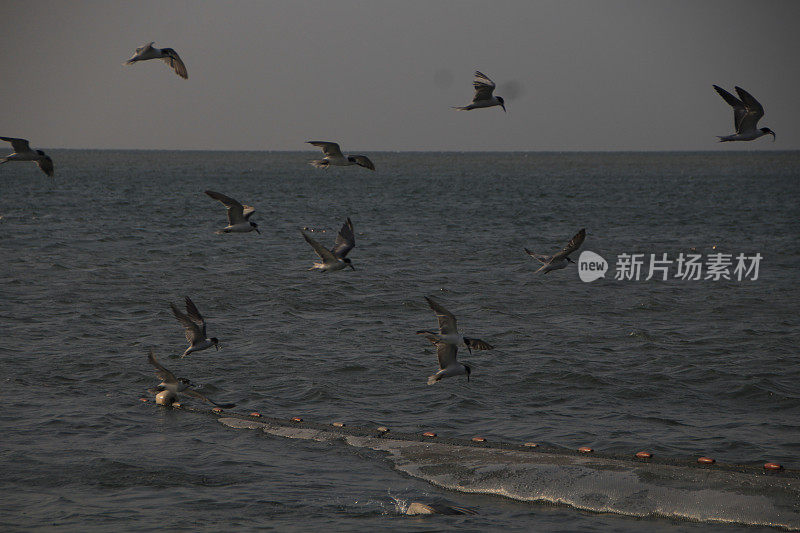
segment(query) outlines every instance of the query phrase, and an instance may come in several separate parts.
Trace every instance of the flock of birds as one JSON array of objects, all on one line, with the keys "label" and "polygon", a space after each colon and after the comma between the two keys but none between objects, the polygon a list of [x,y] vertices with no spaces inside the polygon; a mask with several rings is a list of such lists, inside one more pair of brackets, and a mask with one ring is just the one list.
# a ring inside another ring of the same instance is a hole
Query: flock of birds
[{"label": "flock of birds", "polygon": [[[440,370],[427,378],[429,386],[445,378],[464,375],[469,379],[471,367],[457,360],[458,347],[464,347],[470,350],[489,350],[494,347],[483,340],[467,337],[458,332],[456,316],[430,297],[424,297],[438,319],[438,331],[421,330],[416,333],[426,337],[436,348]],[[764,114],[763,106],[743,88],[735,87],[738,98],[715,84],[714,89],[733,108],[735,134],[718,137],[721,142],[754,140],[766,135],[772,135],[775,141],[775,133],[767,127],[758,128],[757,124]],[[347,255],[355,246],[355,236],[349,216],[337,234],[333,247],[329,250],[301,229],[301,234],[321,260],[308,269],[325,273],[354,267]],[[170,302],[173,314],[183,327],[189,345],[180,358],[213,347],[219,350],[219,339],[207,336],[205,320],[188,295],[185,300],[186,313]],[[165,393],[171,395],[170,402],[180,394],[196,397],[224,408],[234,407],[234,404],[221,404],[195,390],[192,382],[184,378],[178,378],[158,362],[151,350],[147,359],[155,368],[161,383],[150,391],[157,394]],[[219,192],[208,190],[204,193],[223,204],[227,210],[228,225],[216,233],[236,233],[259,232],[257,224],[249,220],[255,209]],[[306,141],[322,150],[325,158],[309,162],[313,167],[326,169],[332,166],[359,166],[375,171],[375,165],[366,155],[344,155],[338,143],[326,141]],[[31,148],[28,140],[14,137],[0,137],[4,141],[11,143],[14,152],[0,160],[0,164],[8,162],[35,162],[46,175],[52,177],[54,173],[53,161],[44,151]],[[133,56],[123,64],[130,65],[143,61],[160,59],[183,79],[188,79],[187,67],[173,48],[155,48],[151,42],[136,49]],[[474,94],[471,102],[464,106],[453,106],[459,110],[471,110],[498,106],[506,111],[504,98],[493,95],[496,85],[487,75],[475,70],[473,82]],[[586,229],[581,229],[560,252],[551,255],[534,253],[526,248],[525,252],[542,264],[537,271],[546,274],[551,271],[565,268],[568,263],[574,263],[569,256],[581,246],[586,236]]]}]

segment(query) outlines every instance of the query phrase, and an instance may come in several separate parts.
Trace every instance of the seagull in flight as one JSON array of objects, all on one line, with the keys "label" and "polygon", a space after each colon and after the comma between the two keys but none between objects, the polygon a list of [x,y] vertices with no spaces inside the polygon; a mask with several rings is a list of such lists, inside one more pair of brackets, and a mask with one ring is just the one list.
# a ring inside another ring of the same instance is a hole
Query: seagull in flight
[{"label": "seagull in flight", "polygon": [[348,166],[357,165],[375,171],[374,165],[369,158],[363,155],[352,155],[344,156],[338,144],[333,142],[323,141],[307,141],[307,143],[321,148],[326,157],[321,160],[314,160],[309,163],[316,168],[327,168],[330,166]]},{"label": "seagull in flight", "polygon": [[187,313],[183,314],[174,304],[170,302],[170,306],[177,320],[182,324],[185,329],[185,336],[190,345],[181,356],[181,359],[193,352],[207,349],[213,346],[218,350],[219,348],[219,340],[215,337],[208,338],[206,332],[206,322],[190,298],[186,295],[185,304]]},{"label": "seagull in flight", "polygon": [[473,86],[475,91],[472,102],[466,106],[454,106],[455,109],[462,110],[470,110],[480,108],[484,108],[501,105],[505,113],[504,99],[499,96],[493,96],[493,92],[496,86],[494,82],[484,74],[479,71],[475,71],[473,82]]},{"label": "seagull in flight", "polygon": [[41,150],[34,150],[30,148],[28,140],[19,138],[7,137],[0,137],[1,140],[11,143],[14,152],[5,157],[0,160],[0,164],[12,161],[35,161],[41,170],[48,176],[52,177],[54,174],[54,168],[52,159]]},{"label": "seagull in flight", "polygon": [[330,251],[308,235],[305,231],[301,230],[302,235],[311,246],[322,261],[314,264],[309,270],[318,270],[322,272],[334,271],[343,269],[349,266],[353,270],[355,270],[350,259],[345,256],[355,247],[355,240],[352,223],[349,217],[348,217],[337,235],[333,248]]},{"label": "seagull in flight", "polygon": [[[438,343],[442,343],[456,347],[461,346],[465,346],[471,353],[473,348],[476,350],[490,350],[494,347],[480,339],[466,337],[461,335],[458,331],[456,317],[449,311],[437,302],[431,298],[426,296],[425,299],[430,307],[434,312],[438,320],[439,326],[439,332],[424,330],[417,331],[417,334],[423,335],[436,345],[438,350]],[[442,353],[440,350],[440,364],[442,364]],[[455,351],[452,355],[453,362],[455,359]],[[440,367],[445,370],[445,365]]]},{"label": "seagull in flight", "polygon": [[739,99],[717,85],[712,85],[717,92],[734,110],[734,122],[736,133],[732,135],[722,136],[718,136],[720,142],[735,141],[751,141],[768,134],[772,134],[774,143],[776,137],[775,133],[770,129],[765,127],[757,129],[757,124],[764,114],[764,110],[762,106],[755,98],[742,88],[736,86],[735,90],[739,96]]},{"label": "seagull in flight", "polygon": [[562,269],[566,267],[568,262],[575,263],[568,256],[579,248],[583,242],[586,235],[585,228],[582,228],[578,233],[574,235],[567,245],[559,252],[551,256],[535,253],[525,248],[524,249],[527,254],[539,261],[542,265],[536,272],[544,271],[545,274],[553,270]]},{"label": "seagull in flight", "polygon": [[457,361],[457,356],[458,346],[438,340],[432,337],[427,337],[436,347],[440,370],[427,378],[427,384],[432,385],[444,378],[462,375],[466,375],[468,382],[471,372],[471,366]]},{"label": "seagull in flight", "polygon": [[170,67],[174,70],[177,75],[184,79],[188,79],[187,71],[183,62],[175,50],[171,48],[163,48],[161,49],[153,47],[154,41],[137,48],[134,55],[123,64],[126,65],[131,65],[139,61],[155,59],[161,59]]},{"label": "seagull in flight", "polygon": [[152,349],[148,354],[148,362],[156,368],[155,373],[158,378],[163,381],[156,387],[147,390],[152,393],[155,394],[165,390],[170,392],[174,395],[181,394],[194,397],[213,404],[222,408],[233,408],[236,404],[221,404],[193,389],[195,385],[187,379],[183,378],[176,378],[174,374],[159,363],[155,358]]},{"label": "seagull in flight", "polygon": [[255,231],[260,234],[256,223],[249,221],[250,216],[254,213],[255,209],[250,206],[243,205],[234,199],[214,191],[206,190],[205,193],[212,198],[218,200],[226,206],[229,225],[222,229],[214,232],[218,234],[237,232],[246,232]]}]

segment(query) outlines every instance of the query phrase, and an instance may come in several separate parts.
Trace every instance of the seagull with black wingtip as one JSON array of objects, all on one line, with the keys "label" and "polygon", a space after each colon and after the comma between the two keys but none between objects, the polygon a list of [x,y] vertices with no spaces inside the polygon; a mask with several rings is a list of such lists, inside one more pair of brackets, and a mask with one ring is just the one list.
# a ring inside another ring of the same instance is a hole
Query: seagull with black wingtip
[{"label": "seagull with black wingtip", "polygon": [[769,134],[773,136],[773,143],[777,135],[770,129],[765,127],[757,128],[757,124],[764,114],[763,106],[751,95],[743,89],[737,86],[734,88],[740,98],[737,98],[717,85],[712,85],[718,94],[733,108],[734,114],[734,122],[736,133],[732,135],[722,136],[718,136],[720,142],[737,141],[749,141],[754,140]]},{"label": "seagull with black wingtip", "polygon": [[505,113],[504,99],[502,97],[493,95],[496,86],[494,82],[484,74],[479,71],[475,71],[473,80],[474,94],[472,102],[465,106],[454,106],[455,109],[462,110],[471,110],[481,108],[486,108],[496,106],[501,106]]},{"label": "seagull with black wingtip", "polygon": [[219,347],[219,340],[215,337],[208,338],[206,331],[206,324],[205,320],[195,305],[187,295],[185,298],[186,314],[182,313],[174,304],[170,302],[170,306],[174,315],[184,328],[186,338],[190,345],[181,356],[181,359],[193,352],[204,350],[214,346],[218,351]]},{"label": "seagull with black wingtip", "polygon": [[228,226],[217,231],[215,233],[219,234],[235,232],[240,233],[255,231],[260,234],[257,224],[249,220],[256,208],[244,205],[232,198],[220,193],[206,189],[205,194],[221,202],[227,209]]},{"label": "seagull with black wingtip", "polygon": [[188,74],[185,65],[175,50],[171,48],[163,48],[161,49],[153,47],[154,42],[150,42],[141,47],[137,48],[134,55],[123,64],[126,65],[131,65],[137,62],[142,61],[156,59],[162,60],[170,67],[174,70],[177,75],[184,79],[188,79]]},{"label": "seagull with black wingtip", "polygon": [[355,270],[350,259],[345,256],[355,247],[355,240],[352,223],[349,217],[348,217],[337,235],[333,248],[329,250],[308,235],[305,231],[301,230],[303,237],[312,247],[322,261],[314,264],[309,270],[317,270],[321,272],[336,271],[349,267],[353,270]]},{"label": "seagull with black wingtip", "polygon": [[0,160],[0,164],[8,162],[19,161],[30,161],[35,162],[44,173],[51,178],[54,174],[54,167],[52,159],[41,150],[31,148],[28,140],[20,138],[6,137],[0,137],[1,140],[11,143],[14,152],[5,157]]},{"label": "seagull with black wingtip", "polygon": [[209,397],[204,395],[193,389],[194,385],[190,380],[183,378],[177,378],[174,374],[159,363],[154,356],[153,352],[151,349],[148,354],[148,362],[154,366],[156,375],[162,381],[156,388],[147,389],[150,393],[157,394],[163,391],[167,391],[173,395],[182,394],[200,399],[205,402],[209,402],[221,408],[232,408],[236,406],[233,403],[223,404],[218,403]]},{"label": "seagull with black wingtip", "polygon": [[525,252],[533,258],[543,264],[536,272],[542,271],[546,274],[553,270],[562,269],[566,267],[568,263],[575,263],[568,256],[577,250],[585,240],[586,233],[583,227],[569,242],[561,251],[551,256],[543,254],[535,253],[524,247]]},{"label": "seagull with black wingtip", "polygon": [[367,156],[361,155],[350,155],[344,156],[338,143],[326,141],[307,141],[307,143],[321,148],[325,156],[323,160],[314,160],[309,163],[316,168],[327,168],[330,166],[349,166],[356,165],[375,171],[375,166]]}]

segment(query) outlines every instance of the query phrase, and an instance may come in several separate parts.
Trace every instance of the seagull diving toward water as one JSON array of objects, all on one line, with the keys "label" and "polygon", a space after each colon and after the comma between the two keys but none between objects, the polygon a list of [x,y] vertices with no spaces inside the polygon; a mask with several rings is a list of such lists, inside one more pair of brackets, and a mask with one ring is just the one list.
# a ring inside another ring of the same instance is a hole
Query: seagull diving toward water
[{"label": "seagull diving toward water", "polygon": [[[437,302],[431,298],[426,296],[425,299],[437,317],[439,325],[439,333],[428,330],[423,330],[417,331],[417,334],[422,334],[438,347],[438,343],[443,343],[457,347],[462,345],[468,348],[471,354],[472,349],[479,350],[488,350],[493,349],[493,346],[479,339],[462,336],[458,331],[456,317]],[[455,351],[452,355],[453,361],[455,358]],[[442,356],[440,351],[440,364]],[[442,365],[442,369],[446,368]]]},{"label": "seagull diving toward water", "polygon": [[149,392],[156,394],[164,390],[168,391],[174,395],[181,394],[198,398],[206,402],[209,402],[221,408],[233,408],[236,404],[221,404],[193,389],[194,384],[186,378],[176,378],[174,374],[160,364],[155,358],[152,349],[148,354],[148,362],[156,368],[155,372],[157,377],[163,381],[157,387],[149,389]]},{"label": "seagull diving toward water", "polygon": [[569,242],[561,251],[551,256],[535,253],[525,248],[524,249],[527,254],[539,261],[542,265],[536,272],[544,271],[545,274],[553,270],[562,269],[566,267],[568,262],[575,263],[568,256],[579,248],[583,242],[586,235],[585,228],[582,228]]},{"label": "seagull diving toward water", "polygon": [[741,99],[739,99],[717,85],[712,85],[718,93],[734,110],[734,122],[736,134],[725,136],[718,136],[720,142],[735,141],[751,141],[768,134],[773,135],[773,143],[777,135],[770,129],[765,127],[757,129],[757,124],[764,114],[764,110],[762,106],[755,98],[742,88],[736,86],[735,90]]},{"label": "seagull diving toward water", "polygon": [[192,300],[188,296],[184,298],[187,314],[183,314],[174,304],[170,302],[170,306],[177,320],[182,324],[185,329],[185,336],[190,345],[180,357],[183,358],[193,352],[204,350],[213,346],[218,350],[219,348],[219,342],[216,337],[208,338],[206,332],[206,323],[203,317],[199,312]]},{"label": "seagull diving toward water", "polygon": [[349,217],[348,217],[337,235],[334,246],[331,250],[327,249],[301,230],[301,232],[306,241],[310,244],[318,256],[322,259],[322,263],[315,263],[309,270],[318,270],[322,272],[334,271],[343,269],[349,266],[353,270],[355,270],[350,259],[345,256],[355,247],[355,240],[352,223]]},{"label": "seagull diving toward water", "polygon": [[175,50],[171,48],[163,48],[161,49],[153,47],[154,42],[151,42],[141,47],[137,48],[135,54],[123,64],[126,65],[131,65],[139,61],[155,59],[161,59],[170,67],[175,71],[177,75],[184,79],[188,79],[187,71],[183,62]]},{"label": "seagull diving toward water", "polygon": [[260,234],[256,223],[249,221],[250,216],[254,213],[255,209],[250,206],[243,205],[236,200],[214,191],[206,190],[205,193],[212,198],[218,200],[226,206],[229,225],[222,229],[214,232],[218,234],[237,232],[246,232],[255,231]]},{"label": "seagull diving toward water", "polygon": [[427,337],[436,347],[440,370],[427,378],[427,384],[432,385],[444,378],[462,375],[466,375],[468,382],[471,372],[471,366],[457,361],[457,356],[458,346],[441,341],[433,337]]},{"label": "seagull diving toward water", "polygon": [[335,166],[348,166],[357,165],[375,171],[374,165],[369,158],[363,155],[349,155],[345,157],[341,151],[340,147],[337,143],[324,141],[307,141],[307,143],[321,148],[326,157],[321,160],[314,160],[309,163],[316,168],[327,168],[332,165]]},{"label": "seagull diving toward water", "polygon": [[455,109],[462,110],[470,110],[480,108],[484,108],[501,105],[505,113],[504,98],[497,96],[493,96],[493,92],[496,86],[492,80],[479,71],[475,71],[473,82],[473,86],[475,91],[472,102],[466,106],[454,106]]},{"label": "seagull diving toward water", "polygon": [[48,176],[52,177],[54,174],[54,168],[52,159],[41,150],[34,150],[30,148],[28,140],[19,138],[7,137],[0,137],[1,140],[11,143],[14,153],[8,155],[0,160],[0,164],[12,161],[32,161],[36,162],[40,169]]}]

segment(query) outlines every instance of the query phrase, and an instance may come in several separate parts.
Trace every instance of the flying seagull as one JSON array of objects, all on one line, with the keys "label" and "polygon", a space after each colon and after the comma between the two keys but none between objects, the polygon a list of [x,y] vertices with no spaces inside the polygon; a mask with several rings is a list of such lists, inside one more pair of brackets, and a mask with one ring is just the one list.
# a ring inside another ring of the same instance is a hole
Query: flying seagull
[{"label": "flying seagull", "polygon": [[545,274],[553,270],[562,269],[566,267],[568,262],[575,263],[568,256],[579,248],[583,242],[586,235],[585,228],[581,228],[578,233],[574,235],[567,245],[559,252],[551,256],[535,253],[525,248],[524,249],[527,254],[539,261],[542,265],[536,272],[544,271]]},{"label": "flying seagull", "polygon": [[213,404],[222,408],[233,408],[236,404],[221,404],[193,389],[194,384],[186,378],[176,378],[174,374],[160,364],[155,358],[152,349],[148,354],[148,362],[156,368],[155,373],[158,378],[163,381],[156,387],[149,389],[149,392],[156,394],[165,390],[170,392],[174,395],[181,394],[194,397]]},{"label": "flying seagull", "polygon": [[218,350],[219,348],[219,340],[215,337],[208,338],[206,332],[206,322],[190,298],[186,295],[185,304],[187,313],[183,314],[174,304],[170,302],[170,306],[177,320],[182,324],[185,329],[185,336],[190,345],[181,356],[181,359],[193,352],[207,349],[213,346]]},{"label": "flying seagull", "polygon": [[466,375],[468,382],[471,372],[471,366],[457,361],[457,356],[458,346],[438,340],[432,337],[427,337],[436,347],[440,370],[427,378],[427,384],[432,385],[444,378],[462,375]]},{"label": "flying seagull", "polygon": [[363,155],[352,155],[344,156],[338,144],[333,142],[323,141],[307,141],[307,143],[321,148],[326,157],[321,160],[314,160],[309,163],[316,168],[327,168],[330,166],[348,166],[357,165],[375,171],[374,165],[369,158]]},{"label": "flying seagull", "polygon": [[[438,343],[443,343],[457,347],[463,345],[471,352],[473,348],[476,350],[490,350],[494,347],[480,339],[466,337],[461,335],[458,331],[456,318],[453,314],[431,298],[426,296],[425,299],[430,307],[434,312],[438,320],[439,326],[439,333],[428,330],[423,330],[417,331],[417,334],[422,334],[438,347]],[[442,360],[442,353],[440,350],[440,364]],[[455,361],[455,352],[453,352],[452,357]],[[442,365],[442,370],[446,367]]]},{"label": "flying seagull", "polygon": [[318,270],[322,272],[334,271],[343,269],[349,266],[353,270],[355,270],[350,259],[345,256],[355,247],[355,240],[352,223],[349,217],[348,217],[337,235],[333,248],[329,250],[324,247],[302,230],[301,232],[306,241],[310,244],[316,253],[321,259],[322,263],[315,263],[309,270]]},{"label": "flying seagull", "polygon": [[260,234],[256,223],[249,221],[250,216],[254,213],[255,209],[250,206],[243,205],[234,199],[214,191],[206,190],[205,193],[212,198],[218,200],[226,206],[229,225],[222,229],[214,232],[218,234],[237,232],[246,232],[255,231]]},{"label": "flying seagull", "polygon": [[774,132],[770,129],[765,127],[757,129],[757,124],[764,114],[764,110],[762,106],[755,98],[742,88],[736,86],[735,90],[739,96],[739,99],[717,85],[712,85],[718,93],[734,110],[734,122],[736,134],[725,136],[718,136],[720,142],[735,141],[751,141],[768,134],[772,134],[774,143],[776,137]]},{"label": "flying seagull", "polygon": [[34,150],[30,148],[28,140],[19,138],[7,137],[0,137],[1,140],[11,143],[14,152],[4,158],[0,159],[0,164],[12,161],[35,161],[41,170],[48,176],[52,177],[54,174],[54,168],[52,159],[41,150]]},{"label": "flying seagull", "polygon": [[505,113],[504,98],[497,96],[493,96],[493,92],[496,86],[492,80],[479,71],[475,71],[473,82],[473,86],[475,91],[472,102],[466,106],[454,106],[455,109],[462,110],[470,110],[480,108],[484,108],[501,105]]},{"label": "flying seagull", "polygon": [[131,65],[139,61],[155,59],[161,59],[170,67],[175,71],[177,75],[184,79],[188,79],[187,71],[183,62],[175,50],[171,48],[163,48],[161,49],[153,47],[154,41],[137,48],[135,54],[123,64],[126,65]]}]

